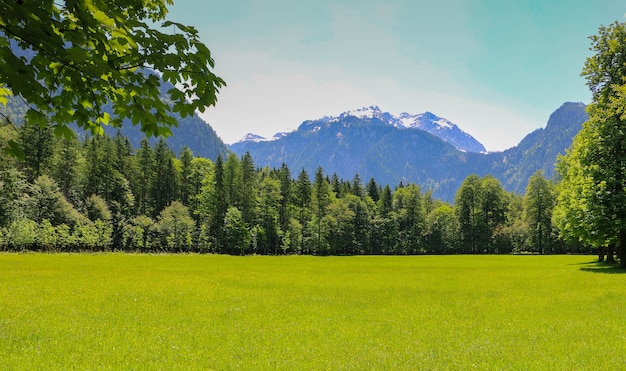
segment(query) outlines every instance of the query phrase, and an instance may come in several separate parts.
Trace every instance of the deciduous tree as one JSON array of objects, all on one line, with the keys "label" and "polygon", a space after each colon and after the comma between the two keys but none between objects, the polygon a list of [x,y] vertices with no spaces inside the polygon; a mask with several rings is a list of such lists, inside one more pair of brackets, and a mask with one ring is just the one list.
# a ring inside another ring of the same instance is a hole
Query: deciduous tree
[{"label": "deciduous tree", "polygon": [[192,246],[192,234],[194,230],[195,223],[189,214],[188,208],[178,201],[174,201],[169,205],[163,209],[158,218],[158,222],[155,227],[160,239],[161,246],[168,251],[178,252],[189,251]]},{"label": "deciduous tree", "polygon": [[[112,0],[62,1],[36,0],[32,1],[0,1],[0,104],[6,104],[9,96],[20,97],[29,107],[25,117],[30,123],[44,127],[51,123],[57,135],[73,135],[67,125],[72,123],[96,133],[102,133],[102,125],[120,126],[123,119],[129,119],[148,135],[167,135],[176,122],[170,113],[177,112],[184,117],[215,104],[217,91],[224,85],[224,81],[212,72],[214,64],[210,51],[199,39],[198,32],[192,27],[166,20],[167,6],[172,5],[172,0],[130,0],[122,2]],[[113,113],[112,118],[103,108],[110,103]],[[169,100],[162,100],[161,90],[167,90]],[[149,69],[160,73],[145,73]],[[15,149],[14,141],[10,148]]]},{"label": "deciduous tree", "polygon": [[588,107],[589,119],[575,138],[571,147],[565,156],[561,158],[558,169],[562,179],[559,189],[558,205],[555,214],[555,220],[558,224],[562,234],[572,236],[598,247],[617,244],[621,267],[626,268],[626,80],[626,24],[617,22],[607,27],[600,27],[599,34],[591,37],[591,49],[595,54],[587,59],[582,73],[592,93],[592,103]]}]

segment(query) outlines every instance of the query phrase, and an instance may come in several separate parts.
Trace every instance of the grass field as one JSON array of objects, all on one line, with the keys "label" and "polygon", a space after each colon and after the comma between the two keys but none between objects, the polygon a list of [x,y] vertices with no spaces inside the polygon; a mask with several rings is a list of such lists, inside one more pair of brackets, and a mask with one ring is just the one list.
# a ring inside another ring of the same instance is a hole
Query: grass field
[{"label": "grass field", "polygon": [[243,257],[188,255],[136,255],[114,254],[92,255],[0,254],[0,369],[281,369],[285,370],[320,369],[340,370],[453,369],[608,370],[626,367],[626,273],[593,262],[594,256],[428,256],[406,257]]}]

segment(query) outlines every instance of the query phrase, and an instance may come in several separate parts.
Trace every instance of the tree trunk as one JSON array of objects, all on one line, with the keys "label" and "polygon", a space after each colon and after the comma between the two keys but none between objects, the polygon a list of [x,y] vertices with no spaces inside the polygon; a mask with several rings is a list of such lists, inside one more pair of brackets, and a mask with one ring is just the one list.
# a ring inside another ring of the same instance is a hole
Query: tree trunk
[{"label": "tree trunk", "polygon": [[606,248],[606,262],[609,263],[615,263],[614,254],[615,256],[616,246],[613,244],[609,244]]},{"label": "tree trunk", "polygon": [[620,268],[626,268],[626,230],[620,230],[619,233],[619,246],[617,249],[617,254],[619,257],[619,264]]},{"label": "tree trunk", "polygon": [[605,247],[598,247],[598,262],[604,262],[605,254]]}]

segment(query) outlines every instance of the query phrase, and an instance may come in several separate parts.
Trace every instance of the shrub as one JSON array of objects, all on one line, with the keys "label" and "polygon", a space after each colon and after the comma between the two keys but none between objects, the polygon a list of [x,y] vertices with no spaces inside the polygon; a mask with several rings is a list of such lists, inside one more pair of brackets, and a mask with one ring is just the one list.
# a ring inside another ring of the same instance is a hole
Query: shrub
[{"label": "shrub", "polygon": [[35,221],[27,218],[21,218],[23,219],[18,219],[12,222],[8,229],[6,238],[7,240],[7,245],[14,250],[27,250],[35,248],[38,225]]}]

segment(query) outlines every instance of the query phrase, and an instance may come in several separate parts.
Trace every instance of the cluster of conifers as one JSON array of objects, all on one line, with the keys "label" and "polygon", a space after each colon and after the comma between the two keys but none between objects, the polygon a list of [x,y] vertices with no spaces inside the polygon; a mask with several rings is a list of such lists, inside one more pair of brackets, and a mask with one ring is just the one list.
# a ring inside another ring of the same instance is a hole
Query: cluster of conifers
[{"label": "cluster of conifers", "polygon": [[458,190],[454,205],[435,199],[415,184],[379,185],[373,178],[364,184],[358,175],[347,181],[318,169],[311,179],[304,169],[294,176],[285,164],[279,169],[257,168],[248,153],[240,158],[232,154],[212,160],[196,157],[186,148],[176,157],[163,140],[153,145],[144,140],[136,151],[124,136],[98,136],[81,141],[56,137],[48,130],[26,124],[21,127],[16,138],[25,147],[24,159],[4,158],[0,164],[0,250],[178,252],[245,254],[441,254],[464,253],[558,253],[589,252],[587,247],[560,240],[550,221],[555,198],[551,183],[538,174],[533,175],[525,196],[507,193],[496,178],[469,176]]}]

